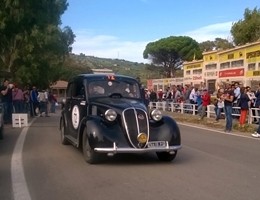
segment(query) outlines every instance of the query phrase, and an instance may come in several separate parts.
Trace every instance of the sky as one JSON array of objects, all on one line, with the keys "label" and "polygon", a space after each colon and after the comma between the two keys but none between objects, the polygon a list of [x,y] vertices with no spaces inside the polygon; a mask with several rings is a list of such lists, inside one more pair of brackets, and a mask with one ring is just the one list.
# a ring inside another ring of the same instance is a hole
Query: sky
[{"label": "sky", "polygon": [[66,0],[69,4],[68,8],[62,16],[62,23],[61,27],[70,26],[76,37],[72,47],[72,53],[78,54],[82,53],[88,56],[93,56],[102,58],[123,59],[129,61],[141,63],[149,63],[149,60],[143,58],[143,52],[148,43],[172,36],[188,36],[199,42],[213,40],[217,37],[230,40],[232,39],[230,32],[233,23],[244,19],[243,15],[246,8],[253,9],[256,7],[260,8],[260,0],[155,0]]}]

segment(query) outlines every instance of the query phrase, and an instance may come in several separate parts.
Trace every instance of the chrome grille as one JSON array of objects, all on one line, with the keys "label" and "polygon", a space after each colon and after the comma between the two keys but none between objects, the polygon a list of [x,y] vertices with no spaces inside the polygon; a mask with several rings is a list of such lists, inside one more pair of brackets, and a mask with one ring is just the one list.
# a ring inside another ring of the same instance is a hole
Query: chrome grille
[{"label": "chrome grille", "polygon": [[[143,110],[141,109],[129,108],[125,110],[124,110],[122,115],[123,119],[124,126],[128,137],[129,141],[133,147],[138,148],[140,148],[139,142],[137,141],[137,137],[139,133],[146,133],[148,136],[149,139],[149,131],[148,118],[147,113]],[[143,144],[142,147],[144,147]]]}]

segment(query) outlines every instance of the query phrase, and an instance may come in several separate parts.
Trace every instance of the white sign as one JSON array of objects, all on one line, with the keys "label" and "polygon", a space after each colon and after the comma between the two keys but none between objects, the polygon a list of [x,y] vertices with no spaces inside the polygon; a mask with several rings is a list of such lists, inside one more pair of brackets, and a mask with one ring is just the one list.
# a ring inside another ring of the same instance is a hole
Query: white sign
[{"label": "white sign", "polygon": [[72,113],[72,124],[75,130],[76,129],[80,126],[79,125],[80,115],[78,106],[76,104],[73,108]]}]

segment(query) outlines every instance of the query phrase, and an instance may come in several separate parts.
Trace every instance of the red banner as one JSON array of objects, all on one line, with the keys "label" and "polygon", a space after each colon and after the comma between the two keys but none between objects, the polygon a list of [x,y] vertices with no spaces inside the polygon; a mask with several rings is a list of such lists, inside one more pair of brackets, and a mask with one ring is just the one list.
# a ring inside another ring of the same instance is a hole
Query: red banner
[{"label": "red banner", "polygon": [[147,87],[148,89],[152,89],[153,87],[153,80],[149,79],[148,81],[147,79]]},{"label": "red banner", "polygon": [[226,77],[231,77],[244,76],[244,69],[234,69],[230,70],[227,70],[219,71],[219,78]]}]

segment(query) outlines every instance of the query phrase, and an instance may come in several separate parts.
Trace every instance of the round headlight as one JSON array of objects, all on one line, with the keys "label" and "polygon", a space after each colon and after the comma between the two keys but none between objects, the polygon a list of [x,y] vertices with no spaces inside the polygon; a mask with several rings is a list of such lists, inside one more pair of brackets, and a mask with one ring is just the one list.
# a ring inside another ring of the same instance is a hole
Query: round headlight
[{"label": "round headlight", "polygon": [[109,121],[111,122],[115,120],[117,116],[117,113],[112,109],[108,109],[105,113],[105,118]]},{"label": "round headlight", "polygon": [[155,109],[151,111],[151,118],[156,121],[160,121],[162,118],[162,114],[160,110]]}]

